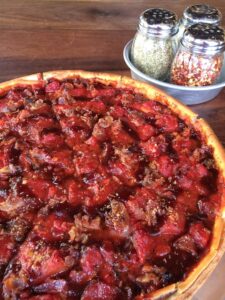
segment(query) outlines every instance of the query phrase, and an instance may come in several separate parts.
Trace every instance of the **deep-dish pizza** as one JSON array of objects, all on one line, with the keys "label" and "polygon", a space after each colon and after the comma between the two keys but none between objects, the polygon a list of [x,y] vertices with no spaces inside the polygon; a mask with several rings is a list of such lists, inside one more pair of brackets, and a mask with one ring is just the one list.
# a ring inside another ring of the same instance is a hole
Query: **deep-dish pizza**
[{"label": "deep-dish pizza", "polygon": [[158,299],[188,299],[207,277],[223,253],[224,245],[224,197],[225,158],[222,146],[206,123],[187,108],[154,87],[121,76],[75,71],[59,71],[29,76],[0,84],[0,270],[1,282],[0,299],[58,300],[63,299],[99,300]]}]

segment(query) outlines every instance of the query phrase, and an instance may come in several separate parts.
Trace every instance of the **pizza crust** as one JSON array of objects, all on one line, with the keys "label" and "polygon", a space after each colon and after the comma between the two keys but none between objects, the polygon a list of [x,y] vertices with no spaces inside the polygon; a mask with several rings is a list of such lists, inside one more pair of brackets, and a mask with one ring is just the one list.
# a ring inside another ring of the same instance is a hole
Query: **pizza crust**
[{"label": "pizza crust", "polygon": [[30,75],[5,82],[0,84],[0,95],[4,94],[9,89],[17,85],[34,85],[39,83],[43,80],[47,80],[53,77],[61,80],[67,78],[72,78],[78,76],[83,78],[96,80],[105,84],[111,84],[120,87],[124,87],[129,86],[133,88],[138,92],[143,94],[148,98],[152,100],[158,101],[167,106],[182,119],[188,123],[192,124],[196,130],[200,131],[206,141],[207,145],[211,145],[214,151],[214,156],[220,175],[220,179],[222,198],[221,210],[215,220],[211,245],[210,249],[199,263],[190,273],[184,281],[173,284],[145,296],[141,299],[167,299],[186,300],[190,299],[206,280],[215,268],[225,251],[225,153],[223,148],[215,134],[208,124],[195,113],[191,111],[188,107],[184,105],[177,100],[155,87],[142,82],[136,81],[128,77],[114,74],[92,72],[88,72],[80,70],[69,70],[63,71],[53,71]]}]

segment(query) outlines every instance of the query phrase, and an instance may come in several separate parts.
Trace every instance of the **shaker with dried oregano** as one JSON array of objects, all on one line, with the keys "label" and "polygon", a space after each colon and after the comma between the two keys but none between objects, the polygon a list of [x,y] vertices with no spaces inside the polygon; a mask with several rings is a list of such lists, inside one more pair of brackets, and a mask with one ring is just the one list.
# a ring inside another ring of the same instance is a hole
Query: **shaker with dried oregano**
[{"label": "shaker with dried oregano", "polygon": [[159,9],[149,9],[145,11],[141,14],[139,24],[138,31],[135,37],[132,45],[131,54],[131,59],[133,63],[139,70],[148,75],[156,79],[165,80],[168,76],[172,61],[174,57],[175,41],[174,36],[177,31],[177,17],[174,13],[164,9]]}]

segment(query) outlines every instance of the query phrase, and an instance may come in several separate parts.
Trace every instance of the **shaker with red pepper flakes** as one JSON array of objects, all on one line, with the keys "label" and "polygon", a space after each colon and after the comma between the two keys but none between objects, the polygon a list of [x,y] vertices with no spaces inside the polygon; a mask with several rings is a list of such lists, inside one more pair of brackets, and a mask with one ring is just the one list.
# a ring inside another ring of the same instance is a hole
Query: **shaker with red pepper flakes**
[{"label": "shaker with red pepper flakes", "polygon": [[171,82],[178,85],[191,86],[205,86],[213,84],[217,80],[220,75],[223,63],[223,54],[225,47],[225,43],[224,30],[220,27],[204,23],[199,23],[191,26],[186,30],[182,39],[177,53],[174,59],[171,70]]}]

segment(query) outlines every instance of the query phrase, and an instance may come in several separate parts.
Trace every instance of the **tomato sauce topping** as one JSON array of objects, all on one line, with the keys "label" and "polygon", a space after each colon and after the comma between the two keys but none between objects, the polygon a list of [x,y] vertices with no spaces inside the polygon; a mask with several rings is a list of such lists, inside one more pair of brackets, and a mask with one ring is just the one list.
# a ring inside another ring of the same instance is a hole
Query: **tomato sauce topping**
[{"label": "tomato sauce topping", "polygon": [[66,299],[99,300],[134,299],[178,281],[184,279],[209,248],[215,216],[220,205],[218,186],[218,174],[213,157],[212,149],[206,145],[199,132],[182,120],[167,107],[136,92],[131,88],[122,88],[78,77],[61,81],[53,78],[36,86],[17,86],[2,95],[0,101],[0,257],[1,294],[3,299],[34,299],[51,300]]}]

